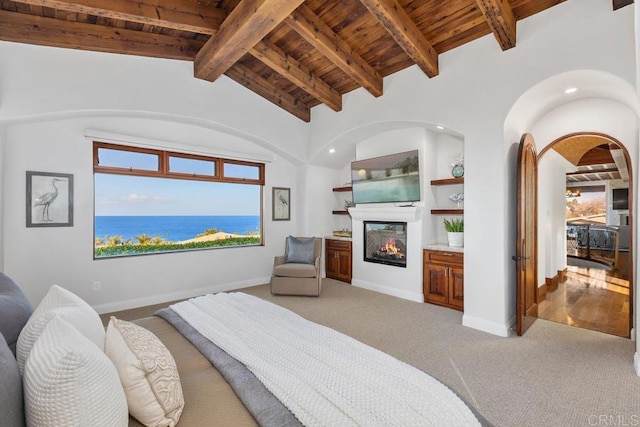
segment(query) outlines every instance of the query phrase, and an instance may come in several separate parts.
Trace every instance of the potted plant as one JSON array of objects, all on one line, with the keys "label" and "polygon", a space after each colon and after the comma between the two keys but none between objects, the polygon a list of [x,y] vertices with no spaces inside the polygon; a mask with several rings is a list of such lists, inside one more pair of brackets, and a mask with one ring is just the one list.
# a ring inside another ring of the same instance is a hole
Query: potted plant
[{"label": "potted plant", "polygon": [[456,247],[463,247],[463,238],[464,224],[463,219],[444,219],[444,223],[448,236],[448,242],[449,246]]}]

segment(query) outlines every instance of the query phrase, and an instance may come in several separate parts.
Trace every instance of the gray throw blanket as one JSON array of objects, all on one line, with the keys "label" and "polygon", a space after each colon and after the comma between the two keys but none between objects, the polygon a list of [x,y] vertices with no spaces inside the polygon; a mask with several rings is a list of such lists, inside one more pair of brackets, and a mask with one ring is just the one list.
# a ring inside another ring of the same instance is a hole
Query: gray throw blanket
[{"label": "gray throw blanket", "polygon": [[292,414],[246,367],[199,333],[170,308],[166,308],[153,313],[171,324],[205,356],[223,376],[260,426],[301,426],[300,422]]}]

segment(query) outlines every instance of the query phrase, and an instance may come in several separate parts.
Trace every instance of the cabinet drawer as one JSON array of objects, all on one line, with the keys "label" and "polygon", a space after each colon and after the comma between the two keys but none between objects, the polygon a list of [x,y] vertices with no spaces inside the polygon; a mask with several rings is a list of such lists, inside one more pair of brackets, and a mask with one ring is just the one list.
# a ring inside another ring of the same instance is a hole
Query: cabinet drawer
[{"label": "cabinet drawer", "polygon": [[440,251],[424,250],[424,263],[438,263],[459,265],[462,266],[463,264],[463,253],[459,252]]},{"label": "cabinet drawer", "polygon": [[351,250],[351,243],[350,241],[346,241],[330,239],[326,239],[326,245],[327,249],[342,250]]}]

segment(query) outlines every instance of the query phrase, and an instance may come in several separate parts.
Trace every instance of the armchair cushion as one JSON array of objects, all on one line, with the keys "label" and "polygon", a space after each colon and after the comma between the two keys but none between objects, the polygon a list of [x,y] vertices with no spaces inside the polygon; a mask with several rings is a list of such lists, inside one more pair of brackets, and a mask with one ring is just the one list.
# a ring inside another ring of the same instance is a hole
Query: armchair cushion
[{"label": "armchair cushion", "polygon": [[285,263],[274,267],[273,274],[276,276],[289,277],[308,278],[312,278],[316,277],[317,271],[314,265],[298,263]]},{"label": "armchair cushion", "polygon": [[290,263],[315,264],[315,259],[314,249],[315,247],[315,237],[303,238],[297,238],[290,235],[287,239],[287,257],[286,262]]}]

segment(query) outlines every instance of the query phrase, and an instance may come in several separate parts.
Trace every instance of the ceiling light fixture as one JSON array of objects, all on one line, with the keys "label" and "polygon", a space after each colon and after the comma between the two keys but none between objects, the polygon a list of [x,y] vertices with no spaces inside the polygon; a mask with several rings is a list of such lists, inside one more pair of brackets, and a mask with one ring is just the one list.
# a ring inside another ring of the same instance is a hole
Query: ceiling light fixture
[{"label": "ceiling light fixture", "polygon": [[575,87],[570,87],[565,90],[565,94],[571,94],[577,92],[578,89]]},{"label": "ceiling light fixture", "polygon": [[440,125],[438,125],[435,127],[439,130],[444,130],[444,127]]},{"label": "ceiling light fixture", "polygon": [[331,148],[330,150],[329,148],[329,153],[332,154],[336,152],[335,148]]}]

